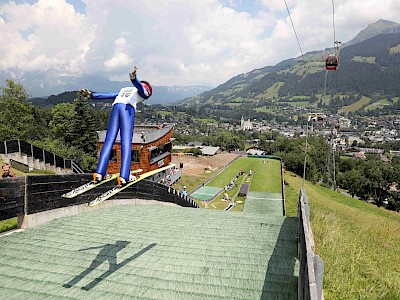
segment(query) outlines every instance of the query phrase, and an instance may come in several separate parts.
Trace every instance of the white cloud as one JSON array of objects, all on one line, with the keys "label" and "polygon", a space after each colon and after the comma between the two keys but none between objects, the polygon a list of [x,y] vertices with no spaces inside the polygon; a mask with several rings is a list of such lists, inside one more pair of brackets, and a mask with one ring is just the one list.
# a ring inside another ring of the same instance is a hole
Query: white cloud
[{"label": "white cloud", "polygon": [[[31,5],[16,1],[0,5],[0,68],[5,70],[15,68],[23,71],[36,69],[51,70],[70,75],[91,74],[103,74],[113,79],[126,80],[133,65],[138,65],[138,76],[158,85],[220,84],[236,75],[269,65],[274,65],[282,60],[301,55],[283,0],[254,0],[260,11],[255,13],[240,11],[240,7],[248,1],[195,0],[82,0],[85,4],[85,13],[80,13],[64,0],[37,0]],[[287,0],[291,14],[303,52],[331,47],[333,43],[332,3],[315,0]],[[335,0],[336,39],[343,42],[348,41],[369,24],[381,18],[399,22],[400,3],[396,0],[384,0],[377,5],[376,0]]]},{"label": "white cloud", "polygon": [[113,57],[109,59],[104,62],[104,66],[109,70],[113,71],[114,70],[118,70],[118,69],[131,67],[132,63],[132,59],[127,52],[129,51],[129,47],[127,47],[127,43],[125,38],[121,37],[116,40],[115,43],[114,49],[114,53]]},{"label": "white cloud", "polygon": [[92,38],[92,28],[87,22],[85,16],[76,13],[72,5],[68,4],[63,0],[54,0],[52,1],[40,0],[33,5],[23,4],[18,5],[13,2],[6,3],[0,6],[0,14],[6,22],[0,22],[0,66],[2,69],[17,68],[22,71],[37,69],[44,70],[54,69],[71,73],[80,73],[84,64],[84,56],[88,43]]}]

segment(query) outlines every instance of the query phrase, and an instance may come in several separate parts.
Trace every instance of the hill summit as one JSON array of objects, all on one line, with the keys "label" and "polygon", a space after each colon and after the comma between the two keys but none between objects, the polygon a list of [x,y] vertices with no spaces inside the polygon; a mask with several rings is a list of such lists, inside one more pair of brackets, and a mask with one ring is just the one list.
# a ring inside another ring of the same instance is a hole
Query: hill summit
[{"label": "hill summit", "polygon": [[348,46],[356,44],[380,34],[396,33],[400,33],[400,24],[390,21],[381,19],[376,22],[368,25],[365,29],[361,31],[351,40],[347,43],[346,42],[345,46]]}]

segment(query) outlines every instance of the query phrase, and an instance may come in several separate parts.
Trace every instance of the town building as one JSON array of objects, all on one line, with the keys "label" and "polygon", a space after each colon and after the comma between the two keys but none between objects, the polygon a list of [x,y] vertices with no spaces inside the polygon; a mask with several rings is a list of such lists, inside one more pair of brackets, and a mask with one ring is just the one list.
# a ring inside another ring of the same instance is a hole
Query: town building
[{"label": "town building", "polygon": [[[131,170],[141,169],[146,172],[165,166],[171,162],[172,156],[171,152],[172,148],[173,132],[174,126],[166,123],[164,126],[148,125],[141,125],[135,126],[132,143],[132,147]],[[121,162],[121,142],[119,133],[118,133],[110,158],[107,170],[107,173],[113,174],[120,172]],[[103,147],[107,131],[98,131],[99,143],[100,152]]]},{"label": "town building", "polygon": [[249,118],[247,121],[245,121],[243,116],[242,115],[240,129],[243,130],[252,130],[253,128],[252,122],[251,122]]}]

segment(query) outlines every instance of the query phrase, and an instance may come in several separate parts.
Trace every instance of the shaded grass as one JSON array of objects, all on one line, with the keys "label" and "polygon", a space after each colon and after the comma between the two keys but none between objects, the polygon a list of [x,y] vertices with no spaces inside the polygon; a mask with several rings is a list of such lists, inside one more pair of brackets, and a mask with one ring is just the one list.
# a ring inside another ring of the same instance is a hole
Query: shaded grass
[{"label": "shaded grass", "polygon": [[[368,203],[348,197],[337,192],[306,182],[306,189],[309,200],[311,212],[311,224],[315,241],[315,251],[325,261],[324,284],[325,299],[400,299],[400,214],[380,208]],[[286,175],[286,179],[294,191],[299,191],[301,186],[301,177]],[[286,198],[288,207],[294,207],[294,195]]]},{"label": "shaded grass", "polygon": [[[291,217],[297,217],[298,209],[299,190],[298,190],[290,185],[286,185],[285,188],[285,202],[286,216]],[[287,176],[292,176],[288,174],[285,174],[285,181],[287,181]]]}]

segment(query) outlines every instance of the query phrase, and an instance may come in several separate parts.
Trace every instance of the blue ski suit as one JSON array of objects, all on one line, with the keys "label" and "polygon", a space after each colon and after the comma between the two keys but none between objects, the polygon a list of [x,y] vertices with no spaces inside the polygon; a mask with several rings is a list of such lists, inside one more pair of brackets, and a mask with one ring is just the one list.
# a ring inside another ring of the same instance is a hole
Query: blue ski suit
[{"label": "blue ski suit", "polygon": [[107,128],[106,138],[100,154],[99,163],[95,173],[105,176],[112,149],[119,131],[120,131],[121,149],[121,155],[122,159],[121,163],[120,176],[129,182],[132,147],[132,142],[134,127],[136,104],[150,97],[150,91],[143,86],[137,77],[131,81],[134,87],[127,87],[123,88],[117,93],[106,93],[92,92],[92,99],[114,99],[111,113]]}]

